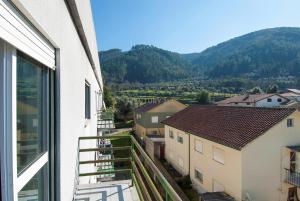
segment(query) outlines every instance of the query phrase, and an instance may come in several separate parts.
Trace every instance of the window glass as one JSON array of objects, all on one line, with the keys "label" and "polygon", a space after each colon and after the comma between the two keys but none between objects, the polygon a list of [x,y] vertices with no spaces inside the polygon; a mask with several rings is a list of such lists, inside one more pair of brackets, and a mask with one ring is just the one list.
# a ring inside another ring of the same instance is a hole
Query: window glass
[{"label": "window glass", "polygon": [[199,170],[195,169],[195,178],[201,183],[203,183],[203,175]]},{"label": "window glass", "polygon": [[287,127],[293,127],[293,119],[287,119]]},{"label": "window glass", "polygon": [[215,147],[213,147],[213,159],[218,162],[222,164],[226,163],[225,162],[225,151],[219,148]]},{"label": "window glass", "polygon": [[87,83],[85,83],[85,117],[86,119],[90,119],[91,115],[91,111],[89,110],[91,110],[90,105],[90,85]]},{"label": "window glass", "polygon": [[22,190],[18,192],[18,200],[21,201],[47,201],[48,199],[48,183],[47,170],[47,166],[44,166],[23,188]]},{"label": "window glass", "polygon": [[47,74],[47,70],[43,69],[41,65],[22,53],[18,52],[17,57],[17,168],[18,174],[43,153],[43,152],[47,151],[47,105]]},{"label": "window glass", "polygon": [[171,130],[169,130],[169,137],[173,139],[174,137],[173,131]]},{"label": "window glass", "polygon": [[154,123],[158,123],[158,116],[152,116],[151,118],[151,122]]},{"label": "window glass", "polygon": [[268,97],[267,102],[272,102],[272,100],[273,99],[269,98]]},{"label": "window glass", "polygon": [[198,140],[195,140],[195,150],[198,152],[202,153],[203,151],[203,145],[202,141]]},{"label": "window glass", "polygon": [[177,141],[181,143],[183,143],[183,137],[178,135],[177,137]]}]

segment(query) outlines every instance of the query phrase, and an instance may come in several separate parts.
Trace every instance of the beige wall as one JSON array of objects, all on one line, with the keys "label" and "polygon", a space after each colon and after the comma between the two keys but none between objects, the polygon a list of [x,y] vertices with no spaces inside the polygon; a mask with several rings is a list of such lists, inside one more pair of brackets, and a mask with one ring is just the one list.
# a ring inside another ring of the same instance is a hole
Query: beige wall
[{"label": "beige wall", "polygon": [[165,132],[164,128],[146,128],[142,126],[139,124],[135,124],[135,132],[137,135],[138,136],[141,138],[143,138],[147,135],[149,135],[153,133],[153,131],[156,131],[158,135],[162,135],[163,137],[164,133],[164,130]]},{"label": "beige wall", "polygon": [[[190,174],[193,185],[199,192],[204,190],[209,192],[213,192],[213,179],[224,186],[226,192],[238,200],[241,200],[241,152],[237,150],[224,146],[202,138],[198,137],[194,135],[190,135]],[[223,150],[225,155],[224,160],[225,158],[224,165],[218,162],[213,159],[213,148],[216,147]],[[203,185],[195,178],[195,169],[198,169],[203,175]],[[195,140],[200,140],[203,145],[203,149],[202,153],[195,150]]]},{"label": "beige wall", "polygon": [[[180,174],[184,175],[188,175],[189,173],[189,135],[184,132],[181,131],[171,127],[165,125],[165,158]],[[177,142],[177,136],[179,135],[183,137],[183,143]],[[169,130],[173,131],[174,138],[173,139],[169,137]],[[180,166],[179,161],[181,159],[183,163],[183,167]]]},{"label": "beige wall", "polygon": [[286,119],[279,123],[257,139],[245,147],[242,151],[242,179],[243,195],[247,192],[255,200],[283,200],[287,200],[287,187],[289,186],[284,183],[284,168],[289,168],[288,162],[289,160],[289,153],[285,147],[289,145],[300,145],[300,117],[299,112],[295,112],[288,118],[294,118],[294,127],[287,128],[286,123]]}]

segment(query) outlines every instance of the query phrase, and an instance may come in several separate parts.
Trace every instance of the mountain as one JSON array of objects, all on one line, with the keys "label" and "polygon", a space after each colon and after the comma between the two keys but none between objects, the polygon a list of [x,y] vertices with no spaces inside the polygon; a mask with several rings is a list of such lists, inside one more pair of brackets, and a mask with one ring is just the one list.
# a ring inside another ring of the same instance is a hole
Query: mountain
[{"label": "mountain", "polygon": [[135,82],[144,83],[176,80],[186,78],[191,75],[192,69],[196,67],[192,63],[182,59],[180,54],[164,50],[153,46],[143,45],[136,45],[131,48],[131,50],[122,52],[121,50],[117,49],[112,49],[107,51],[103,51],[99,53],[100,61],[105,80],[109,82],[114,82],[118,83],[127,82]]},{"label": "mountain", "polygon": [[199,53],[181,54],[160,49],[153,46],[141,45],[134,46],[131,50],[124,52],[118,49],[114,49],[106,51],[100,52],[100,59],[105,79],[110,82],[134,82],[147,83],[152,82],[167,81],[204,75],[208,78],[218,79],[221,78],[231,78],[242,77],[252,79],[257,79],[283,77],[291,76],[300,77],[300,28],[284,27],[277,28],[267,29],[254,32],[238,37],[232,39],[209,48]]},{"label": "mountain", "polygon": [[226,77],[243,76],[255,78],[275,77],[282,76],[287,76],[291,75],[296,76],[300,76],[300,28],[274,28],[270,29],[266,29],[250,33],[227,41],[207,49],[200,53],[198,57],[191,62],[194,64],[202,66],[202,68],[207,70],[206,74],[210,77],[218,78],[221,77]]}]

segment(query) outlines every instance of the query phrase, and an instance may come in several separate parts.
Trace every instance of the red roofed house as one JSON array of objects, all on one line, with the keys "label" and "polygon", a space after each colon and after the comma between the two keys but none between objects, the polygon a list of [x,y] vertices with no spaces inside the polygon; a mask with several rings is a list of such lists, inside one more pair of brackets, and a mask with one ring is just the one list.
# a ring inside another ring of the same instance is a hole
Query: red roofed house
[{"label": "red roofed house", "polygon": [[269,201],[277,200],[280,201],[293,200],[288,198],[294,197],[296,200],[296,190],[299,194],[300,180],[300,114],[296,109],[288,108],[233,107],[215,106],[203,106],[195,105],[187,108],[167,119],[162,122],[165,126],[165,158],[175,169],[183,175],[190,175],[194,187],[201,192],[219,192],[223,191],[234,197],[237,201],[246,200]]},{"label": "red roofed house", "polygon": [[237,106],[256,107],[276,107],[284,105],[289,102],[288,98],[278,94],[245,94],[247,95],[242,95],[236,96],[217,102],[217,105],[222,106]]}]

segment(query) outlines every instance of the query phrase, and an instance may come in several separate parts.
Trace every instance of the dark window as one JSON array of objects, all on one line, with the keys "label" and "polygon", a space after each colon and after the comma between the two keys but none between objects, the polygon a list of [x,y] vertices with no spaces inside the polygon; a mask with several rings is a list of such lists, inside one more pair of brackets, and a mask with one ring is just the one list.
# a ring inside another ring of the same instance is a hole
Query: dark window
[{"label": "dark window", "polygon": [[247,103],[247,105],[250,105],[250,103]]},{"label": "dark window", "polygon": [[85,86],[85,117],[86,119],[90,119],[91,115],[90,116],[91,111],[90,106],[90,86],[86,81]]},{"label": "dark window", "polygon": [[287,119],[287,127],[293,127],[293,119]]},{"label": "dark window", "polygon": [[278,102],[282,102],[282,99],[280,98],[277,99]]},{"label": "dark window", "polygon": [[272,100],[273,99],[269,98],[268,97],[267,102],[272,102]]}]

